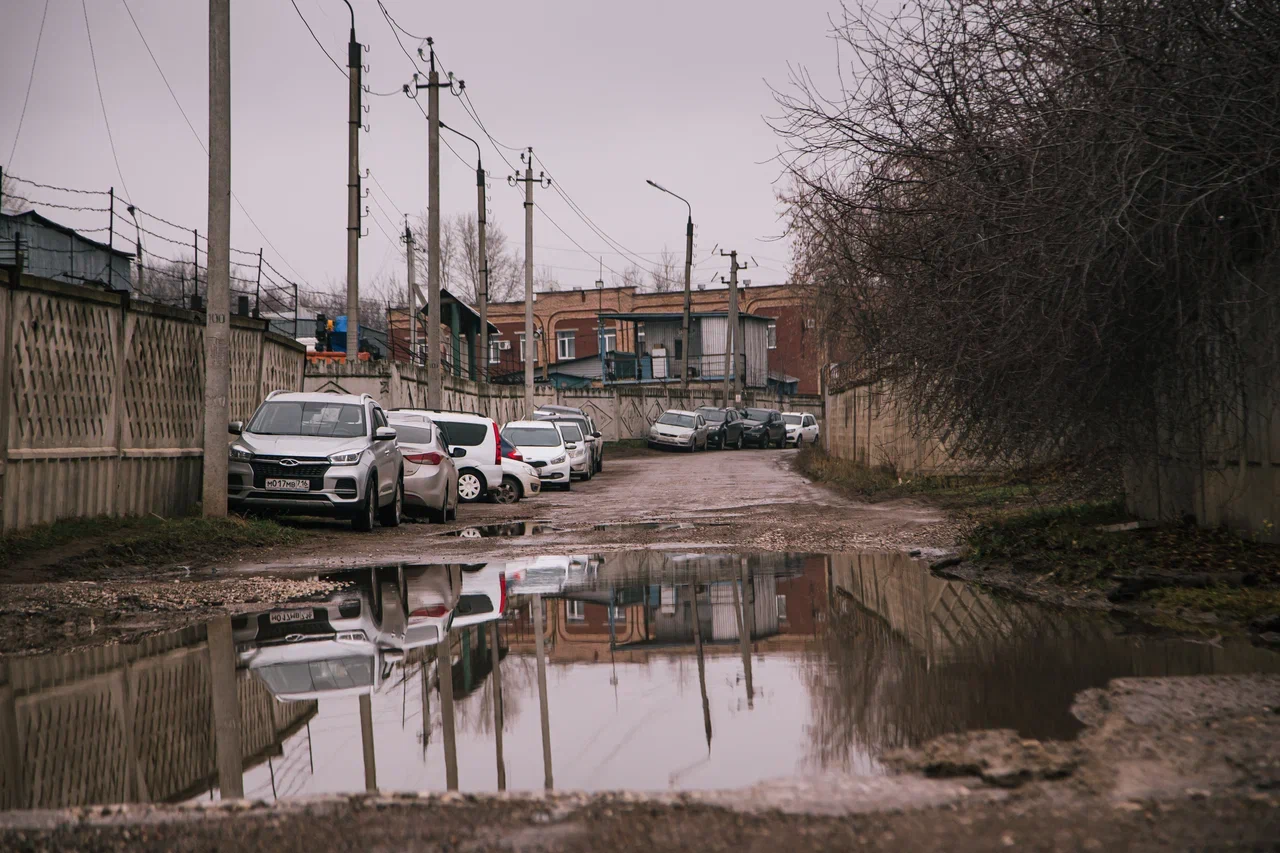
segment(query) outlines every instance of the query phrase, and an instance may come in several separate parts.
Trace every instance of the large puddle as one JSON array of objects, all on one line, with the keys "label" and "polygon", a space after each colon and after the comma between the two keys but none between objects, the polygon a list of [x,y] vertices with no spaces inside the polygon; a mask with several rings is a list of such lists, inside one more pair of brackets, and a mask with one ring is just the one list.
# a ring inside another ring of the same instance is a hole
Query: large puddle
[{"label": "large puddle", "polygon": [[263,610],[126,645],[62,655],[0,659],[0,805],[11,808],[218,797],[221,787],[266,799],[367,790],[701,789],[739,787],[767,779],[835,771],[876,774],[883,751],[967,728],[1012,728],[1029,738],[1070,738],[1079,728],[1069,709],[1076,692],[1120,676],[1280,671],[1280,656],[1240,643],[1209,644],[1126,633],[1115,622],[995,599],[970,586],[933,577],[921,563],[899,554],[718,554],[639,550],[601,555],[544,556],[474,564],[381,566],[322,575],[345,585],[326,599]]}]

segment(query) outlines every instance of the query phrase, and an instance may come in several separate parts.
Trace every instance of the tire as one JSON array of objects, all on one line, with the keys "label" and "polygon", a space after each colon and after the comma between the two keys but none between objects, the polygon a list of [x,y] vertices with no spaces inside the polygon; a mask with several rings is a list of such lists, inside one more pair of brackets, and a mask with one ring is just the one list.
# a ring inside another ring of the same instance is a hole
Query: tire
[{"label": "tire", "polygon": [[446,522],[453,521],[457,521],[458,513],[458,506],[456,496],[452,508],[446,508],[444,512]]},{"label": "tire", "polygon": [[352,521],[352,528],[359,532],[368,532],[372,530],[375,524],[377,515],[377,482],[375,476],[371,475],[366,482],[365,497]]},{"label": "tire", "polygon": [[572,490],[572,480],[570,477],[567,481],[562,484],[562,491],[568,492]]},{"label": "tire", "polygon": [[596,473],[602,473],[604,467],[603,456],[596,462]]},{"label": "tire", "polygon": [[403,472],[398,478],[392,502],[385,507],[378,508],[378,523],[384,527],[398,527],[403,517],[404,495],[404,489]]},{"label": "tire", "polygon": [[426,517],[431,524],[440,524],[445,523],[448,519],[448,513],[447,508],[436,509],[428,506],[425,511]]},{"label": "tire", "polygon": [[486,489],[483,475],[473,469],[465,469],[459,473],[457,484],[457,497],[462,502],[472,502],[477,501],[484,497]]},{"label": "tire", "polygon": [[740,431],[735,447],[735,450],[742,450],[744,447],[744,440],[743,435]]},{"label": "tire", "polygon": [[523,489],[521,484],[515,477],[509,476],[504,476],[500,485],[492,493],[495,502],[501,504],[513,504],[519,502],[523,496]]}]

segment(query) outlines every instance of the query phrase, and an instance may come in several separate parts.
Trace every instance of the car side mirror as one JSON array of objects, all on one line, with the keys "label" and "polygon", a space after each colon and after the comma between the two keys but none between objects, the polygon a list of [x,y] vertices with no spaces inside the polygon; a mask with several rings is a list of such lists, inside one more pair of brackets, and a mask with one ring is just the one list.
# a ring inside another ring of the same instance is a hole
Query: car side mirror
[{"label": "car side mirror", "polygon": [[451,448],[450,455],[453,458],[460,458],[465,457],[467,452],[464,447],[459,446]]},{"label": "car side mirror", "polygon": [[240,435],[243,433],[244,425],[243,421],[234,421],[229,423],[228,428],[229,434],[236,435]]},{"label": "car side mirror", "polygon": [[395,429],[390,427],[379,427],[375,430],[374,439],[376,441],[382,441],[393,440],[397,437],[397,433]]},{"label": "car side mirror", "polygon": [[592,433],[591,434],[593,438],[598,439],[602,438],[602,434],[600,431],[596,431]]}]

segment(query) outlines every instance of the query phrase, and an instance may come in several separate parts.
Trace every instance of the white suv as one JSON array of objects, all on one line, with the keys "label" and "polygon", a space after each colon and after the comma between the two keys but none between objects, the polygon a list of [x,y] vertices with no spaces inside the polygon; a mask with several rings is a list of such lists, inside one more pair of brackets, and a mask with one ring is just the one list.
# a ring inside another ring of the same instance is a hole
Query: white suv
[{"label": "white suv", "polygon": [[232,422],[228,431],[237,437],[229,448],[228,479],[228,507],[233,510],[260,510],[350,518],[356,530],[369,531],[377,521],[386,527],[400,524],[403,505],[403,464],[394,429],[389,426],[383,410],[371,396],[275,391],[260,405],[248,423]]},{"label": "white suv", "polygon": [[503,475],[498,424],[492,419],[479,414],[418,409],[397,409],[393,411],[426,415],[447,437],[450,451],[455,454],[460,447],[464,451],[463,455],[453,457],[458,474],[458,497],[465,502],[479,501],[501,486]]}]

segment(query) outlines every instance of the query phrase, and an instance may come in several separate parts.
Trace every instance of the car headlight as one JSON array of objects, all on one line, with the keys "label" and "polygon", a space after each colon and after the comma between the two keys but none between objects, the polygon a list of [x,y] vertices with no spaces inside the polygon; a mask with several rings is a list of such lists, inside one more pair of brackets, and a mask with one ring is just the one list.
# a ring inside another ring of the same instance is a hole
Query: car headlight
[{"label": "car headlight", "polygon": [[247,448],[239,445],[232,445],[229,450],[229,457],[230,461],[243,462],[249,462],[253,457],[253,452]]},{"label": "car headlight", "polygon": [[330,464],[347,466],[354,465],[359,463],[363,454],[363,449],[359,449],[340,453],[333,454],[328,457]]},{"label": "car headlight", "polygon": [[551,460],[550,465],[557,465],[562,463],[566,461],[566,456],[563,454]]}]

